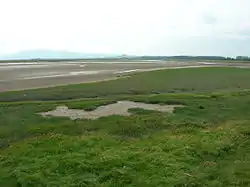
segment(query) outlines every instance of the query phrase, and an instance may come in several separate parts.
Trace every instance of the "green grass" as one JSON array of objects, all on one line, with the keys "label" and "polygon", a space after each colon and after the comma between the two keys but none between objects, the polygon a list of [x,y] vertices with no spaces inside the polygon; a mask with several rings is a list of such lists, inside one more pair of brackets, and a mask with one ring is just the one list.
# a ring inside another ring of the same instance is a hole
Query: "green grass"
[{"label": "green grass", "polygon": [[[235,186],[250,186],[250,168],[245,164],[250,162],[250,142],[249,138],[250,130],[250,94],[221,94],[215,95],[171,94],[148,96],[134,96],[129,99],[151,103],[171,103],[175,102],[184,103],[186,107],[176,109],[174,114],[152,112],[136,109],[132,110],[134,115],[127,117],[112,116],[94,120],[78,120],[72,121],[66,118],[43,118],[35,113],[52,109],[61,103],[52,102],[20,103],[1,104],[0,120],[1,158],[0,165],[0,186],[94,186]],[[75,101],[69,105],[75,108],[87,108],[112,102],[111,100],[93,100]],[[71,102],[65,101],[67,105]]]},{"label": "green grass", "polygon": [[125,95],[132,95],[156,93],[181,93],[186,92],[188,93],[223,91],[241,90],[250,88],[250,69],[230,68],[192,68],[188,69],[181,69],[163,70],[151,72],[140,73],[127,78],[97,83],[91,83],[57,87],[53,88],[31,90],[23,91],[0,93],[0,101],[12,101],[53,100],[80,99],[79,98],[114,97]]},{"label": "green grass", "polygon": [[[212,186],[217,187],[250,186],[250,91],[243,91],[243,85],[249,80],[242,80],[248,75],[239,69],[223,68],[203,70],[203,76],[208,77],[204,72],[210,75],[214,82],[210,87],[199,85],[197,80],[193,78],[197,85],[195,90],[190,89],[188,93],[174,93],[134,95],[121,93],[113,96],[112,90],[106,89],[111,92],[104,98],[81,98],[73,100],[0,102],[0,186],[104,186],[171,186]],[[71,108],[92,110],[99,106],[115,102],[120,99],[125,99],[147,103],[168,104],[182,104],[186,107],[175,109],[173,114],[131,108],[132,116],[113,116],[105,117],[95,120],[73,120],[58,117],[44,118],[36,114],[39,112],[51,110],[60,105],[66,105]],[[165,71],[155,73],[139,74],[130,79],[136,80],[140,76],[150,75],[157,83],[169,78],[169,72]],[[221,71],[229,77],[238,77],[236,83],[242,86],[241,88],[233,87],[234,83],[226,80],[215,81]],[[179,81],[187,81],[176,74],[184,71],[171,70]],[[188,74],[193,71],[198,74],[196,70],[187,69]],[[139,88],[146,88],[145,84],[141,84]],[[83,85],[76,88],[85,89]],[[69,86],[66,90],[76,86]],[[38,97],[43,99],[43,94]],[[150,77],[145,77],[150,81]],[[202,77],[204,81],[209,81]]]}]

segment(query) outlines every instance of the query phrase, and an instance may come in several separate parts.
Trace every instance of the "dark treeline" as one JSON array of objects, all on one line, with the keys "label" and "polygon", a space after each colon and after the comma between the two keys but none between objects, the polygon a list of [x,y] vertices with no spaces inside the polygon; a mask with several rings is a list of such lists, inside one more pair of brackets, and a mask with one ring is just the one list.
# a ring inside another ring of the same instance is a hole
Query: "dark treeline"
[{"label": "dark treeline", "polygon": [[228,59],[233,60],[233,58],[217,56],[139,56],[141,57],[136,57],[134,58],[145,60],[230,60]]},{"label": "dark treeline", "polygon": [[246,56],[238,56],[235,58],[230,57],[214,56],[141,56],[137,57],[134,57],[134,59],[147,60],[209,60],[213,61],[220,60],[237,60],[246,61],[250,61],[250,57]]}]

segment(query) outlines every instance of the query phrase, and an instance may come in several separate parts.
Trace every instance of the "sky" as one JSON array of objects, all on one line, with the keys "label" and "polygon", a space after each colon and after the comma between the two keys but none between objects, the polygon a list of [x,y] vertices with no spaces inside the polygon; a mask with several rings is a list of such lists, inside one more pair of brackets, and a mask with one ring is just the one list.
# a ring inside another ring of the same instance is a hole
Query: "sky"
[{"label": "sky", "polygon": [[93,53],[128,54],[135,55],[211,55],[232,56],[243,55],[250,56],[250,0],[0,0],[0,55],[10,54],[22,51],[43,49],[50,50],[63,50],[76,52]]}]

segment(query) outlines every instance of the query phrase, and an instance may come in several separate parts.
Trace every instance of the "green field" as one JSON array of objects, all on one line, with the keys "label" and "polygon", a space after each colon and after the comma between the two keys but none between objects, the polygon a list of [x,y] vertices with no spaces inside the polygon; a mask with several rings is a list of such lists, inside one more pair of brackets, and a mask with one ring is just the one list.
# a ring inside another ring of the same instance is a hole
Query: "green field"
[{"label": "green field", "polygon": [[[250,186],[250,70],[246,69],[224,68],[196,68],[192,69],[185,69],[167,70],[143,73],[134,75],[128,78],[112,81],[35,90],[1,93],[0,114],[0,186],[102,186],[189,186],[212,186],[216,187],[241,186]],[[113,116],[105,117],[95,120],[73,120],[57,117],[43,118],[36,113],[51,110],[60,105],[66,105],[71,108],[94,110],[98,106],[109,104],[123,99],[156,104],[181,104],[186,106],[182,108],[176,108],[173,114],[137,109],[130,110],[134,114],[130,116]]]},{"label": "green field", "polygon": [[218,91],[227,91],[249,89],[250,87],[249,81],[250,79],[250,69],[230,68],[192,68],[188,69],[180,69],[164,70],[142,73],[116,80],[96,83],[81,84],[77,85],[63,86],[52,88],[31,90],[27,91],[0,93],[0,101],[14,101],[47,100],[60,100],[86,98],[107,97],[115,97],[123,95],[132,95],[158,93],[184,93],[182,92],[190,93]]}]

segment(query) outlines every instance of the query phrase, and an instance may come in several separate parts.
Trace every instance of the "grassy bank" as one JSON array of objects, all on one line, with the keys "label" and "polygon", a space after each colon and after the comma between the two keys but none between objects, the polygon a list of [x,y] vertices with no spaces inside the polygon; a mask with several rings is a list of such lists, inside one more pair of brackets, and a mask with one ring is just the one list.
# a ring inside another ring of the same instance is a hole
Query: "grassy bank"
[{"label": "grassy bank", "polygon": [[192,68],[188,69],[180,69],[164,70],[142,73],[126,78],[104,82],[73,85],[56,87],[54,88],[40,89],[23,91],[0,93],[0,101],[10,101],[53,100],[61,100],[70,99],[87,98],[104,97],[141,94],[160,93],[182,93],[184,92],[189,93],[221,91],[227,91],[249,89],[250,87],[249,83],[250,77],[250,69],[230,68]]},{"label": "grassy bank", "polygon": [[[249,86],[249,69],[218,68],[203,68],[199,69],[168,70],[144,73],[135,75],[128,79],[92,84],[87,84],[19,92],[1,93],[0,101],[0,186],[14,187],[19,186],[143,186],[212,186],[216,187],[241,186],[250,186],[250,91],[245,91]],[[54,109],[60,105],[66,105],[70,108],[93,110],[99,106],[115,102],[122,99],[156,104],[181,104],[186,107],[175,109],[174,113],[163,113],[139,109],[132,109],[133,116],[109,116],[94,120],[71,120],[67,118],[56,117],[44,118],[36,113]],[[159,94],[150,94],[157,90]],[[131,92],[132,87],[137,93]],[[86,98],[95,96],[99,98]]]},{"label": "grassy bank", "polygon": [[43,118],[35,113],[50,110],[61,104],[65,104],[72,108],[91,108],[114,101],[110,99],[100,100],[69,101],[55,102],[19,103],[1,104],[0,121],[0,137],[1,141],[0,162],[0,186],[113,186],[246,186],[250,185],[250,168],[248,164],[250,160],[250,143],[249,139],[250,127],[250,94],[242,92],[238,94],[214,94],[210,95],[180,94],[167,94],[151,96],[134,96],[129,99],[149,103],[159,103],[163,104],[182,103],[187,107],[176,109],[173,114],[145,111],[140,109],[132,110],[134,115],[127,117],[111,116],[92,121],[88,120],[78,120],[72,121],[66,118]]}]

